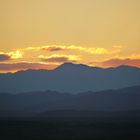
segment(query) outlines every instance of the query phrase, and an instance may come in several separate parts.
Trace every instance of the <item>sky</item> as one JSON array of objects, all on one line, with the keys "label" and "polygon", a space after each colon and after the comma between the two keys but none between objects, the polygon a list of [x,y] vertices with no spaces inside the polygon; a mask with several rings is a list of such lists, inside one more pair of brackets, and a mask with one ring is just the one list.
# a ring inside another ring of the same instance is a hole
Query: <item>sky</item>
[{"label": "sky", "polygon": [[19,70],[34,69],[53,69],[65,62],[80,63],[91,66],[104,67],[115,67],[121,65],[127,65],[140,67],[140,0],[0,0],[0,22],[1,20],[0,29],[0,72],[15,72]]}]

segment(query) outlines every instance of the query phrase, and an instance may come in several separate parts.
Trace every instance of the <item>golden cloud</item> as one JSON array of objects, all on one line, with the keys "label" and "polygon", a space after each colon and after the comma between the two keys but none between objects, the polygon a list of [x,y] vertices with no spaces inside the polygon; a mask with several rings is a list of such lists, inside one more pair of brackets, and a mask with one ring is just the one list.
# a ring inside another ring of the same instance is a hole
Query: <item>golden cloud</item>
[{"label": "golden cloud", "polygon": [[99,55],[104,54],[112,54],[119,53],[121,48],[117,48],[112,50],[108,50],[104,48],[99,47],[93,48],[87,48],[79,46],[72,45],[68,46],[60,45],[46,45],[48,46],[34,47],[29,47],[24,50],[30,51],[37,50],[37,51],[40,50],[44,50],[50,52],[63,51],[67,51],[71,50],[71,51],[73,50],[82,51],[87,53]]},{"label": "golden cloud", "polygon": [[14,51],[7,53],[10,57],[11,56],[12,59],[16,59],[24,57],[23,56],[23,52],[22,52],[18,50]]},{"label": "golden cloud", "polygon": [[6,60],[15,59],[22,58],[23,56],[23,52],[22,52],[18,50],[14,51],[8,52],[7,53],[3,52],[0,52],[1,59],[0,57],[1,60],[0,61],[4,60],[2,61]]},{"label": "golden cloud", "polygon": [[140,54],[133,54],[129,56],[129,58],[134,59],[140,59]]},{"label": "golden cloud", "polygon": [[53,54],[55,55],[47,56],[47,57],[42,55],[41,54],[38,58],[42,59],[40,60],[44,62],[59,63],[72,62],[77,62],[77,60],[80,60],[80,56],[72,55],[63,55]]}]

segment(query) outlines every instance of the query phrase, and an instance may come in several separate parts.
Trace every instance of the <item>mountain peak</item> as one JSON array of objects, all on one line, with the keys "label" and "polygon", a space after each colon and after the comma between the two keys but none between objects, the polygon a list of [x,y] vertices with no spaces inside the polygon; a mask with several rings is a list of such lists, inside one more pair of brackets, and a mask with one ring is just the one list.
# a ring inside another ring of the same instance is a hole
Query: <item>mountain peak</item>
[{"label": "mountain peak", "polygon": [[138,67],[126,65],[121,65],[115,68],[120,69],[136,69],[134,68],[138,69]]},{"label": "mountain peak", "polygon": [[66,63],[64,63],[56,68],[55,70],[68,70],[77,69],[78,68],[79,69],[90,68],[92,67],[82,64],[76,64],[68,62]]}]

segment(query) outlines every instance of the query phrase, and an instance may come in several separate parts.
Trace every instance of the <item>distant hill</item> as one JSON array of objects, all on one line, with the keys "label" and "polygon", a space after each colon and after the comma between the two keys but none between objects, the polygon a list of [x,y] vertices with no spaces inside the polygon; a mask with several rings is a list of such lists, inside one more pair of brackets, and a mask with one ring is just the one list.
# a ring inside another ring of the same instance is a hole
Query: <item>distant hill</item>
[{"label": "distant hill", "polygon": [[108,68],[106,69],[94,67],[90,67],[85,65],[79,64],[65,63],[60,66],[54,70],[31,70],[21,71],[14,73],[0,74],[0,92],[7,92],[14,93],[23,92],[36,91],[55,90],[61,92],[73,92],[71,93],[83,92],[91,90],[92,91],[97,91],[109,89],[116,89],[121,88],[138,85],[140,84],[140,68],[133,67],[129,66],[121,66],[114,68]]},{"label": "distant hill", "polygon": [[127,111],[140,110],[140,86],[133,86],[135,87],[130,87],[117,90],[108,90],[97,92],[92,92],[92,91],[80,93],[79,94],[61,93],[55,91],[35,92],[22,93],[13,95],[14,94],[2,93],[0,95],[0,111],[1,116],[4,114],[8,114],[7,111],[8,113],[13,115],[13,113],[18,114],[18,113],[25,114],[39,113],[48,111],[67,110],[73,110],[96,111]]}]

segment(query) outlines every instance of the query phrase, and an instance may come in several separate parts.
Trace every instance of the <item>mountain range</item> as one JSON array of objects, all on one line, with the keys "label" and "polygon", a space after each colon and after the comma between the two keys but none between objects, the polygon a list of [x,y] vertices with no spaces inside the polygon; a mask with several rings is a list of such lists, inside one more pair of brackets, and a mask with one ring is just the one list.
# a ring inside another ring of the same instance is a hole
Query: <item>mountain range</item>
[{"label": "mountain range", "polygon": [[90,91],[76,94],[65,93],[61,93],[54,91],[40,91],[23,93],[17,94],[1,93],[0,96],[0,114],[4,116],[5,115],[23,115],[35,113],[40,113],[48,111],[74,110],[78,111],[82,110],[89,111],[125,111],[140,110],[140,86],[133,86],[135,87],[131,87],[115,90],[107,90],[103,91],[95,92]]},{"label": "mountain range", "polygon": [[74,93],[90,91],[98,91],[110,89],[116,89],[133,86],[138,85],[140,85],[140,68],[128,66],[121,66],[114,68],[104,68],[92,67],[85,65],[81,64],[65,63],[53,70],[33,70],[19,71],[15,73],[12,73],[0,74],[0,92],[19,93],[24,92],[39,91],[54,90],[60,92],[67,92]]}]

